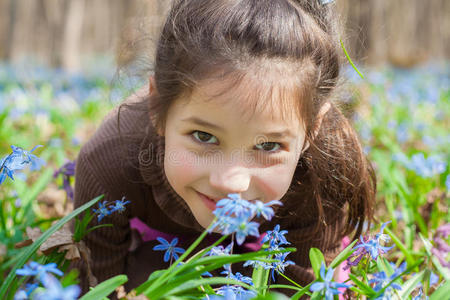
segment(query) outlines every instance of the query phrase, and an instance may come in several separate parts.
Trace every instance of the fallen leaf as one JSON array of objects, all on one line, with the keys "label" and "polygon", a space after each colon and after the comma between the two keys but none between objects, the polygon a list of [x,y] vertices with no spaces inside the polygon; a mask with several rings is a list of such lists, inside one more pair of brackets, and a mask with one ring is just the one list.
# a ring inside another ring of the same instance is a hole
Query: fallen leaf
[{"label": "fallen leaf", "polygon": [[65,259],[73,261],[73,260],[77,260],[81,258],[79,249],[78,248],[75,244],[69,244],[61,246],[60,246],[58,250],[59,253],[66,251],[68,252],[65,255]]},{"label": "fallen leaf", "polygon": [[33,242],[39,238],[42,234],[41,230],[39,228],[35,228],[27,227],[26,230],[27,235]]},{"label": "fallen leaf", "polygon": [[73,243],[72,235],[73,237],[73,235],[70,229],[70,225],[71,224],[67,223],[63,225],[63,227],[50,236],[41,246],[40,249],[43,253],[47,255],[51,253],[56,247]]},{"label": "fallen leaf", "polygon": [[6,245],[1,244],[0,247],[0,258],[1,258],[6,255],[7,251],[7,249]]},{"label": "fallen leaf", "polygon": [[115,289],[115,290],[117,294],[117,297],[118,299],[125,298],[127,295],[125,291],[125,289],[123,285],[120,286]]}]

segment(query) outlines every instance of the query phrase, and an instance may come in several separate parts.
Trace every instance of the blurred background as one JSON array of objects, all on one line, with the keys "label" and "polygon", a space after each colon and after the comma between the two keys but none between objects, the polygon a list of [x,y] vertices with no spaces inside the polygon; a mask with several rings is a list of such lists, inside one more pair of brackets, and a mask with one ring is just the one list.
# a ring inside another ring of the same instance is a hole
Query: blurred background
[{"label": "blurred background", "polygon": [[[26,227],[46,229],[55,221],[72,211],[74,163],[81,146],[88,140],[104,117],[117,103],[148,79],[156,37],[171,1],[163,0],[0,0],[0,159],[11,155],[11,144],[29,151],[41,144],[33,153],[42,158],[41,170],[24,170],[0,185],[0,283],[5,279],[21,251],[13,246],[26,238]],[[339,100],[344,112],[358,132],[365,152],[375,169],[377,178],[376,224],[390,220],[389,230],[399,249],[389,253],[388,260],[398,264],[406,258],[409,264],[425,259],[420,268],[439,274],[446,274],[424,245],[417,233],[430,240],[437,235],[437,227],[450,223],[449,205],[450,201],[450,131],[450,0],[336,0],[344,33],[343,42],[364,79],[349,64],[342,69],[348,88]],[[448,251],[441,255],[448,261]]]},{"label": "blurred background", "polygon": [[[152,38],[158,29],[170,4],[168,0],[0,0],[0,60],[16,63],[31,58],[38,62],[72,71],[80,70],[85,62],[95,56],[107,54],[121,60],[131,59],[133,53],[123,53],[123,45],[139,38]],[[351,56],[359,62],[373,65],[389,63],[401,67],[411,67],[431,60],[448,59],[450,55],[450,0],[336,0],[345,32],[345,42]],[[137,30],[143,30],[150,36],[137,36]]]}]

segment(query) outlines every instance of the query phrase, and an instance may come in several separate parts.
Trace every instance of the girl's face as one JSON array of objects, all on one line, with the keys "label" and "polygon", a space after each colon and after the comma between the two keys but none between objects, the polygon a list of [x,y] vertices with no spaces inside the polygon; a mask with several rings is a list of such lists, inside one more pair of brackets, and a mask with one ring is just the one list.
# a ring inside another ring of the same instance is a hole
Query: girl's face
[{"label": "girl's face", "polygon": [[185,200],[199,224],[205,228],[209,226],[214,217],[212,212],[215,208],[215,203],[230,193],[238,193],[243,199],[252,200],[256,199],[266,202],[273,200],[280,200],[287,191],[291,183],[305,138],[303,123],[297,117],[283,118],[277,108],[257,111],[249,116],[242,104],[246,100],[238,98],[240,93],[228,92],[211,98],[217,90],[212,86],[195,89],[188,97],[178,99],[169,109],[164,133],[165,137],[165,151],[164,170],[169,182],[178,195]]}]

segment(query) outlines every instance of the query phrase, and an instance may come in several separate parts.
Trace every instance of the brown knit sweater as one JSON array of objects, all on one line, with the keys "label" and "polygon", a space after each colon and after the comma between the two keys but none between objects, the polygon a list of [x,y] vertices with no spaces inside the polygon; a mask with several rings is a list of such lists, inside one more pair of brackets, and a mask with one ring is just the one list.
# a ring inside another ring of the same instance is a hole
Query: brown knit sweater
[{"label": "brown knit sweater", "polygon": [[[184,242],[176,246],[187,248],[191,242],[197,238],[202,230],[182,198],[177,195],[168,182],[163,169],[164,153],[164,137],[157,135],[150,121],[148,111],[126,106],[120,109],[116,108],[107,116],[100,127],[86,144],[82,147],[77,160],[75,179],[75,208],[104,193],[104,200],[110,202],[120,199],[124,196],[131,202],[122,214],[115,213],[103,219],[100,223],[111,223],[115,226],[96,229],[84,239],[91,252],[91,266],[94,274],[100,282],[117,274],[126,274],[130,280],[125,287],[132,289],[147,279],[151,271],[169,267],[163,260],[163,252],[151,250],[158,242],[147,242],[136,245],[135,236],[130,229],[129,220],[136,216],[152,228],[167,233],[182,237]],[[296,192],[288,192],[281,200],[284,204],[270,222],[262,222],[260,232],[271,229],[277,224],[290,232],[286,236],[292,247],[296,247],[297,251],[288,255],[288,259],[294,261],[296,265],[287,267],[285,274],[301,285],[305,285],[314,279],[309,260],[309,251],[311,247],[317,247],[325,253],[328,261],[338,254],[342,237],[339,233],[343,225],[343,211],[334,211],[327,214],[326,224],[311,238],[306,238],[315,227],[317,220],[317,210],[311,203],[299,201]],[[81,272],[81,284],[84,293],[89,290],[84,261],[76,264]],[[147,89],[145,88],[125,100],[125,104],[142,103]],[[294,177],[290,190],[295,191],[295,185],[301,185]],[[250,275],[251,269],[244,270],[233,267],[233,271],[238,270]],[[286,283],[280,276],[278,283]],[[98,225],[94,218],[92,226]],[[284,290],[288,295],[291,291]],[[132,244],[133,251],[129,250]]]}]

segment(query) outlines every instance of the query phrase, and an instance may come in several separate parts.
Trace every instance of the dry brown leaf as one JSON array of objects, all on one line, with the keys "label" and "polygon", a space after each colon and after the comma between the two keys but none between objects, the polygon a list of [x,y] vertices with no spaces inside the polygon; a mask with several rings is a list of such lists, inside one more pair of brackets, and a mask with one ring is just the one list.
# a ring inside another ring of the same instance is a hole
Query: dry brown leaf
[{"label": "dry brown leaf", "polygon": [[127,295],[127,300],[149,300],[149,298],[148,298],[144,295],[138,295],[140,296],[136,296],[128,297]]},{"label": "dry brown leaf", "polygon": [[80,241],[80,242],[76,244],[78,249],[79,249],[82,259],[83,258],[86,263],[87,269],[87,274],[90,287],[91,286],[95,286],[99,283],[97,279],[93,274],[91,267],[91,259],[90,250],[83,241]]},{"label": "dry brown leaf", "polygon": [[17,249],[25,247],[32,244],[33,242],[39,238],[42,234],[41,230],[39,228],[35,228],[27,227],[26,229],[26,233],[29,239],[16,243],[14,247]]},{"label": "dry brown leaf", "polygon": [[81,258],[79,249],[78,248],[76,245],[77,244],[68,244],[59,247],[58,252],[68,251],[67,252],[65,255],[65,259],[73,261],[73,260],[77,260]]},{"label": "dry brown leaf", "polygon": [[26,230],[27,235],[33,242],[39,238],[42,234],[41,230],[39,228],[35,228],[27,227]]},{"label": "dry brown leaf", "polygon": [[134,290],[133,289],[130,293],[126,294],[125,298],[128,300],[149,300],[149,298],[145,297],[147,296],[141,294],[141,295],[136,296],[136,291]]},{"label": "dry brown leaf", "polygon": [[115,289],[115,290],[117,294],[117,297],[118,299],[125,298],[127,295],[125,291],[125,289],[123,285],[120,286]]},{"label": "dry brown leaf", "polygon": [[15,244],[14,247],[15,249],[19,249],[30,245],[33,243],[32,239],[28,239],[23,241],[22,241]]},{"label": "dry brown leaf", "polygon": [[63,224],[65,225],[53,234],[41,245],[40,249],[43,253],[47,255],[53,251],[56,247],[73,243],[72,234],[69,223]]},{"label": "dry brown leaf", "polygon": [[1,244],[0,247],[0,259],[4,256],[5,256],[7,252],[7,248],[6,245]]}]

